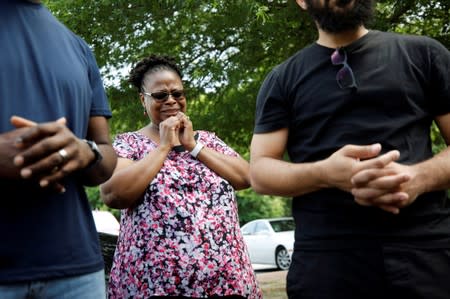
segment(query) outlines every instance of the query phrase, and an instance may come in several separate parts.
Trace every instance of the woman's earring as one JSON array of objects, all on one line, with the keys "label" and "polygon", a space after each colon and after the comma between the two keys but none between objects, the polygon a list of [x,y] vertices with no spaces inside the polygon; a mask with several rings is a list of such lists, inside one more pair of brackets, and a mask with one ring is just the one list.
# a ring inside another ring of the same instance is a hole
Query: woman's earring
[{"label": "woman's earring", "polygon": [[146,109],[144,107],[144,113],[143,111],[144,116],[147,116],[148,114]]}]

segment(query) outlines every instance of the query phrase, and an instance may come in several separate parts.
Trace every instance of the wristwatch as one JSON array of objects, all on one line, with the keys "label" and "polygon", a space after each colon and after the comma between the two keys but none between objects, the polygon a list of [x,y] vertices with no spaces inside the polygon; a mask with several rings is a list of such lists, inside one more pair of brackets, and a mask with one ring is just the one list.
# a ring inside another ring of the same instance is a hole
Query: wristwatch
[{"label": "wristwatch", "polygon": [[195,158],[197,158],[198,155],[203,148],[204,146],[201,142],[197,142],[194,148],[193,149],[190,153],[191,156]]},{"label": "wristwatch", "polygon": [[99,163],[103,158],[98,146],[94,141],[84,139],[83,141],[86,142],[94,154],[95,155],[94,160],[91,161],[85,169],[93,167]]}]

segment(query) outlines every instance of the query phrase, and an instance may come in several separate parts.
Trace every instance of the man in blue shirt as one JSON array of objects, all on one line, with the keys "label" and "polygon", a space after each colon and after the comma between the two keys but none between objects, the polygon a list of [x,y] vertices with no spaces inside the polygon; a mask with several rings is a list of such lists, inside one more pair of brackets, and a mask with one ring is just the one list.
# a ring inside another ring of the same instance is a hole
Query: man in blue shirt
[{"label": "man in blue shirt", "polygon": [[3,193],[0,208],[0,284],[0,298],[91,298],[96,299],[105,297],[103,262],[97,234],[90,207],[83,186],[96,186],[109,178],[116,164],[116,157],[110,143],[108,121],[111,114],[98,68],[92,52],[86,43],[63,25],[38,1],[9,0],[0,2],[0,186]]}]

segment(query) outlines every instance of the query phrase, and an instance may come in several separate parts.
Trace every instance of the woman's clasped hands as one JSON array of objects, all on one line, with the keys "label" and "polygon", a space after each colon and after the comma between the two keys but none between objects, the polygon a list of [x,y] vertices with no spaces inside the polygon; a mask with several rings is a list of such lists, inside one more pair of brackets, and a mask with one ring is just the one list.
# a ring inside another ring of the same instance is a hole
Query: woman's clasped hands
[{"label": "woman's clasped hands", "polygon": [[187,115],[182,112],[178,112],[177,114],[166,119],[159,124],[160,138],[160,146],[167,146],[171,148],[178,145],[183,145],[186,150],[191,151],[195,146],[196,142],[194,136],[193,126],[191,120]]}]

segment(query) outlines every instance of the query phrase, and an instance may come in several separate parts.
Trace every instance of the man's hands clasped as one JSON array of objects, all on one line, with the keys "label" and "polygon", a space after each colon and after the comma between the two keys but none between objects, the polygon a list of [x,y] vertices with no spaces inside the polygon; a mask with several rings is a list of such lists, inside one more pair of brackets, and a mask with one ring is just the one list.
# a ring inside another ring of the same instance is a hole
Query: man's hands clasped
[{"label": "man's hands clasped", "polygon": [[413,203],[419,195],[419,185],[415,179],[417,177],[414,166],[400,164],[394,161],[385,164],[373,165],[369,167],[358,167],[351,180],[353,187],[351,191],[354,196],[356,202],[362,205],[369,206],[378,206],[384,210],[395,214],[399,213],[401,208],[405,207]]},{"label": "man's hands clasped", "polygon": [[356,202],[361,205],[366,206],[373,206],[395,214],[399,213],[401,208],[408,206],[416,199],[419,194],[417,187],[413,182],[416,176],[413,166],[402,165],[396,162],[400,156],[399,152],[395,150],[380,155],[381,149],[380,143],[367,146],[346,145],[337,151],[327,159],[323,161],[323,175],[332,187],[336,187],[342,190],[347,191],[352,193]]},{"label": "man's hands clasped", "polygon": [[92,159],[94,155],[85,142],[74,135],[66,125],[66,119],[62,118],[52,122],[38,124],[32,121],[17,116],[13,116],[10,121],[15,127],[21,129],[21,133],[15,140],[14,144],[17,150],[13,160],[14,165],[19,168],[21,178],[36,181],[43,188],[51,188],[58,192],[64,192],[65,190],[62,179],[72,173],[87,166]]}]

